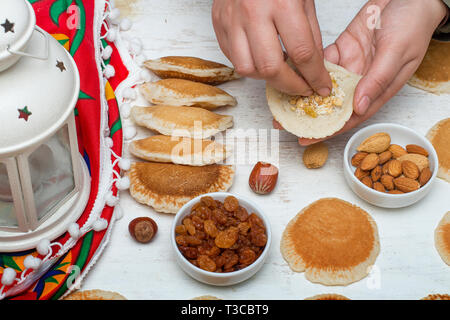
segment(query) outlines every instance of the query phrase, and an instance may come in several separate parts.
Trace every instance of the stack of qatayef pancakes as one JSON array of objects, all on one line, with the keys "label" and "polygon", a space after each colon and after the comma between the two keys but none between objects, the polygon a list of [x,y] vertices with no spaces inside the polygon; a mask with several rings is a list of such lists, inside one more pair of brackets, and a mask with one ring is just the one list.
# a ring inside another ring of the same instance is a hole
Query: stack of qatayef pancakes
[{"label": "stack of qatayef pancakes", "polygon": [[66,296],[63,300],[127,300],[125,297],[118,293],[114,292],[95,289],[94,290],[78,291],[72,293]]},{"label": "stack of qatayef pancakes", "polygon": [[233,117],[214,113],[210,110],[223,106],[233,106],[237,104],[236,99],[224,91],[211,85],[221,83],[238,78],[233,69],[217,63],[193,57],[166,57],[145,62],[146,67],[163,79],[159,81],[146,83],[141,86],[141,92],[147,101],[156,105],[145,107],[134,106],[131,111],[131,118],[136,124],[158,133],[143,139],[132,141],[129,146],[130,153],[146,162],[133,163],[128,173],[130,180],[130,192],[134,199],[153,208],[158,212],[175,214],[188,201],[202,194],[213,192],[226,191],[231,187],[234,176],[234,169],[230,166],[218,164],[230,156],[230,151],[223,145],[208,138],[233,126]]},{"label": "stack of qatayef pancakes", "polygon": [[350,299],[344,296],[337,294],[320,294],[307,298],[304,299],[307,300],[350,300]]},{"label": "stack of qatayef pancakes", "polygon": [[328,285],[346,285],[358,281],[367,276],[379,253],[380,249],[379,238],[376,223],[369,214],[362,209],[341,199],[333,198],[324,198],[311,203],[289,222],[282,236],[280,249],[283,256],[293,271],[298,272],[305,272],[306,278],[312,282]]},{"label": "stack of qatayef pancakes", "polygon": [[446,294],[431,294],[421,299],[422,300],[450,300],[450,295]]},{"label": "stack of qatayef pancakes", "polygon": [[430,141],[434,147],[438,156],[439,167],[437,176],[442,179],[450,183],[450,118],[447,118],[440,121],[431,128],[427,134],[427,137]]},{"label": "stack of qatayef pancakes", "polygon": [[435,231],[435,245],[438,252],[444,262],[450,266],[450,211],[447,212],[439,223]]}]

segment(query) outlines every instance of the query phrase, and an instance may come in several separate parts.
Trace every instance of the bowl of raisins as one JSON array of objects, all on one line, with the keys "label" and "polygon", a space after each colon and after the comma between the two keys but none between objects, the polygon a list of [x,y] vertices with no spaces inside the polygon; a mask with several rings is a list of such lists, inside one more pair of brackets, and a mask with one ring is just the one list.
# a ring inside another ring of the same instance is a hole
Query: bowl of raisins
[{"label": "bowl of raisins", "polygon": [[224,192],[218,192],[203,195],[195,198],[184,205],[176,215],[172,227],[171,242],[174,249],[177,262],[186,273],[198,281],[208,284],[220,286],[234,285],[250,278],[262,267],[267,257],[271,242],[271,232],[269,222],[262,210],[253,202],[240,196]]}]

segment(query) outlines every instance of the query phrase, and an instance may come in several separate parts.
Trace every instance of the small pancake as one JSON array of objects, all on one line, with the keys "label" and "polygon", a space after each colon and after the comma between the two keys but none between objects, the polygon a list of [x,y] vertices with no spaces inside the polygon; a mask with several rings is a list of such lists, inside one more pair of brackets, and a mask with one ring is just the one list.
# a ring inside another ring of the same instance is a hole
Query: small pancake
[{"label": "small pancake", "polygon": [[350,299],[344,296],[337,294],[319,294],[321,295],[317,295],[304,299],[307,300],[350,300]]},{"label": "small pancake", "polygon": [[214,86],[192,81],[180,79],[165,79],[154,82],[148,82],[141,85],[140,90],[146,100],[154,104],[161,104],[175,106],[186,106],[199,107],[211,110],[223,106],[235,106],[237,103],[236,99],[223,90]]},{"label": "small pancake", "polygon": [[168,56],[157,59],[145,61],[144,66],[163,79],[176,78],[194,81],[212,85],[220,84],[232,80],[241,78],[234,70],[234,69],[222,64],[200,58],[184,56]]},{"label": "small pancake", "polygon": [[353,112],[353,100],[355,88],[362,77],[325,60],[325,66],[335,80],[337,86],[333,90],[340,93],[342,106],[329,109],[332,113],[319,114],[315,117],[310,116],[300,109],[296,108],[291,103],[292,99],[297,98],[281,92],[276,89],[269,86],[266,87],[266,94],[269,107],[276,121],[280,123],[283,128],[288,131],[299,137],[308,138],[323,138],[331,135],[340,130],[350,118]]},{"label": "small pancake", "polygon": [[93,290],[77,291],[70,294],[63,298],[63,300],[127,300],[126,298],[118,293],[114,292],[95,289]]},{"label": "small pancake", "polygon": [[152,207],[158,212],[171,213],[176,214],[181,207],[190,200],[200,195],[212,192],[222,192],[226,191],[231,187],[234,176],[234,169],[230,166],[223,165],[195,166],[187,166],[174,164],[156,163],[137,162],[132,164],[130,171],[128,173],[130,180],[130,193],[136,201]]},{"label": "small pancake", "polygon": [[204,295],[206,296],[201,296],[193,298],[192,300],[223,300],[221,299],[220,299],[214,296],[208,295]]},{"label": "small pancake", "polygon": [[446,294],[431,294],[421,299],[422,300],[450,300],[450,295]]},{"label": "small pancake", "polygon": [[362,209],[341,199],[333,198],[323,198],[312,203],[305,208],[290,221],[282,235],[281,246],[281,253],[293,271],[298,272],[305,272],[306,278],[312,282],[328,285],[347,285],[353,282],[358,281],[367,276],[378,255],[380,249],[378,232],[376,224],[369,214]]},{"label": "small pancake", "polygon": [[450,266],[450,210],[444,216],[438,225],[435,231],[435,246],[439,254],[444,262]]},{"label": "small pancake", "polygon": [[183,137],[173,137],[161,135],[156,135],[144,139],[132,141],[129,146],[129,151],[135,156],[144,160],[159,162],[171,163],[187,165],[201,166],[213,164],[220,162],[229,156],[224,146],[211,140],[194,139]]},{"label": "small pancake", "polygon": [[427,51],[419,67],[408,83],[410,85],[435,94],[443,94],[450,93],[450,42],[442,42],[435,40],[431,40]]},{"label": "small pancake", "polygon": [[233,126],[233,117],[226,115],[220,115],[201,108],[165,106],[152,106],[150,107],[133,107],[131,111],[131,117],[135,123],[165,135],[176,136],[180,136],[198,139],[205,139],[210,137]]},{"label": "small pancake", "polygon": [[450,118],[447,118],[440,121],[429,130],[427,137],[430,141],[434,147],[438,156],[439,166],[437,176],[440,178],[450,182]]}]

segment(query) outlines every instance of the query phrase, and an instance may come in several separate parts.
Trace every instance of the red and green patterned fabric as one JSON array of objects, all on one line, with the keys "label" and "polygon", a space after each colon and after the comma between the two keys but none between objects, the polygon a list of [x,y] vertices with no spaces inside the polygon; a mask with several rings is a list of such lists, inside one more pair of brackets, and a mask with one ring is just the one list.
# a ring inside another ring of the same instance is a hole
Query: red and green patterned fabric
[{"label": "red and green patterned fabric", "polygon": [[[91,176],[91,193],[86,209],[77,222],[81,226],[86,222],[92,210],[95,200],[100,196],[99,189],[101,154],[105,147],[100,144],[100,135],[104,134],[101,126],[106,117],[114,145],[112,149],[119,157],[122,153],[122,129],[118,104],[113,92],[121,82],[127,78],[128,73],[114,44],[103,40],[99,43],[93,42],[101,36],[94,33],[102,26],[102,21],[95,21],[105,13],[100,11],[106,10],[105,1],[85,0],[29,0],[35,11],[38,25],[60,42],[72,55],[79,69],[81,84],[79,98],[75,111],[79,146],[79,150],[88,165]],[[26,290],[6,299],[32,299],[43,300],[60,298],[79,275],[84,273],[99,255],[113,224],[109,222],[109,228],[98,232],[92,230],[81,237],[74,246],[62,255],[58,257],[50,269],[33,284],[29,286]],[[4,269],[9,267],[15,269],[18,277],[22,276],[21,272],[25,269],[23,263],[25,257],[30,254],[40,256],[35,250],[25,252],[11,253],[0,253],[0,278]],[[112,63],[115,69],[115,76],[109,79],[105,87],[99,73],[103,69],[96,59],[96,47],[109,45],[114,49],[111,58],[105,64]],[[73,4],[79,10],[79,28],[71,28],[67,21],[73,18]],[[113,207],[106,206],[101,213],[101,217],[112,223]],[[67,232],[59,238],[50,240],[64,244],[70,236]],[[102,100],[107,101],[108,109],[107,113],[101,108]],[[115,185],[112,190],[114,195],[118,194]],[[99,3],[104,10],[99,10]],[[119,167],[113,168],[119,172]],[[8,286],[3,292],[8,292]],[[102,28],[102,34],[106,31]]]}]

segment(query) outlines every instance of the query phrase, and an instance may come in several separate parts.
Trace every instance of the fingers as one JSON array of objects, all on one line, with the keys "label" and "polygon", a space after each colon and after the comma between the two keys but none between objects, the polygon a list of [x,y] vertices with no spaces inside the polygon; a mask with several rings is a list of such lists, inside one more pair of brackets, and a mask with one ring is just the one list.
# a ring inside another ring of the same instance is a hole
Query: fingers
[{"label": "fingers", "polygon": [[277,31],[272,21],[259,20],[250,21],[245,27],[245,31],[247,35],[250,49],[257,75],[266,80],[268,84],[286,93],[294,95],[310,95],[312,92],[308,85],[284,60],[281,44],[278,38]]},{"label": "fingers", "polygon": [[280,130],[284,130],[284,129],[280,123],[274,119],[273,120],[273,128],[276,129]]},{"label": "fingers", "polygon": [[289,56],[305,80],[313,90],[321,95],[329,95],[331,91],[331,79],[324,65],[323,58],[321,51],[317,49],[316,43],[310,23],[307,19],[305,9],[297,2],[292,2],[293,7],[287,6],[282,10],[278,10],[275,16],[275,25],[278,31]]},{"label": "fingers", "polygon": [[238,27],[234,27],[231,32],[231,40],[229,45],[230,49],[230,59],[234,66],[237,73],[242,76],[250,76],[256,78],[258,78],[256,74],[255,64],[251,53],[249,44],[246,33],[242,28]]}]

